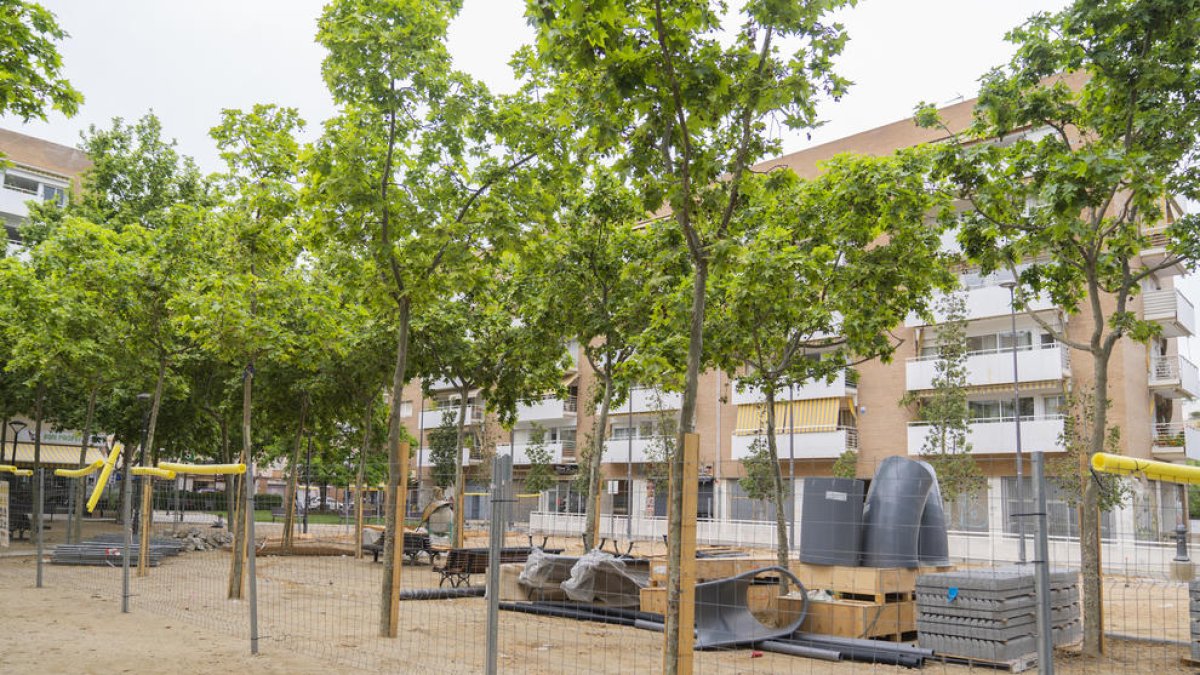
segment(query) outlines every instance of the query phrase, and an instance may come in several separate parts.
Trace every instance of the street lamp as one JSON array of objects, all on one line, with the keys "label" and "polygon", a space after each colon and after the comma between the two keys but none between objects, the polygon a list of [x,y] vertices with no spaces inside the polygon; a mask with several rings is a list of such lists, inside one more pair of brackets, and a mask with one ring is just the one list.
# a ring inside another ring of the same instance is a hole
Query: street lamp
[{"label": "street lamp", "polygon": [[[15,420],[8,423],[9,427],[13,430],[13,437],[12,464],[16,463],[18,437],[21,431],[23,431],[28,425],[24,422]],[[0,455],[3,451],[3,448],[0,448]]]},{"label": "street lamp", "polygon": [[1024,519],[1026,515],[1025,508],[1023,477],[1023,460],[1021,430],[1020,397],[1018,366],[1018,345],[1015,316],[1015,289],[1018,283],[1015,279],[1001,282],[1001,287],[1006,288],[1010,294],[1010,311],[1013,375],[1013,406],[1016,440],[1016,466],[1018,513],[1016,513],[1019,539],[1018,558],[1020,563],[1026,563],[1025,532]]}]

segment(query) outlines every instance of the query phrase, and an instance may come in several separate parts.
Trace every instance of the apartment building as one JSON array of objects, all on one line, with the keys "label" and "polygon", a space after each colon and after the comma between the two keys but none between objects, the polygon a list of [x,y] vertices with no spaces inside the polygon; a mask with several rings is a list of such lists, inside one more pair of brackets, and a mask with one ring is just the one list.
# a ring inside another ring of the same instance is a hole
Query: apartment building
[{"label": "apartment building", "polygon": [[65,205],[70,190],[78,185],[82,172],[90,166],[90,161],[82,151],[9,130],[0,129],[0,156],[5,164],[0,167],[0,217],[5,227],[8,250],[12,253],[19,244],[19,227],[28,217],[30,200],[54,202]]},{"label": "apartment building", "polygon": [[[967,322],[967,381],[971,415],[969,442],[988,479],[987,491],[948,506],[953,531],[989,536],[1003,547],[1016,529],[1016,440],[1019,421],[1023,452],[1061,453],[1067,392],[1085,391],[1093,380],[1091,356],[1059,343],[1033,320],[1031,313],[1075,338],[1085,335],[1091,320],[1088,308],[1072,314],[1040,297],[1014,319],[1006,273],[985,275],[968,268],[959,275]],[[777,440],[785,477],[830,475],[835,460],[847,450],[858,451],[857,476],[868,480],[881,460],[892,455],[918,457],[930,428],[918,420],[917,405],[900,405],[902,399],[929,395],[935,370],[939,324],[913,315],[893,332],[902,341],[891,363],[866,362],[828,382],[813,382],[781,392],[777,399]],[[1173,461],[1200,457],[1200,430],[1186,424],[1181,403],[1200,394],[1200,375],[1182,343],[1196,331],[1194,305],[1174,284],[1182,269],[1169,269],[1148,280],[1130,309],[1162,326],[1162,335],[1148,345],[1122,339],[1111,359],[1109,379],[1110,423],[1120,428],[1120,451],[1132,457]],[[701,468],[698,517],[710,523],[713,541],[730,539],[720,533],[739,523],[752,530],[772,512],[747,498],[738,483],[755,440],[761,436],[763,396],[722,373],[708,372],[701,377],[697,415]],[[653,488],[657,461],[680,405],[680,395],[638,388],[626,403],[611,412],[604,455],[605,494],[602,500],[609,534],[651,537],[664,532],[665,498]],[[546,532],[578,533],[584,502],[573,485],[577,444],[593,433],[593,414],[584,403],[597,378],[584,364],[569,377],[574,394],[569,400],[541,399],[523,404],[514,436],[491,447],[513,454],[518,483],[529,461],[523,450],[533,424],[546,428],[560,483],[540,498],[530,523]],[[911,118],[763,163],[759,168],[786,167],[807,178],[816,174],[820,162],[842,152],[882,154],[917,143],[943,141],[943,131],[917,128]],[[1150,541],[1174,530],[1182,515],[1180,492],[1173,486],[1137,483],[1133,504],[1103,517],[1103,536]],[[456,402],[458,394],[435,393],[435,400],[422,400],[420,386],[413,384],[403,394],[415,406],[404,422],[425,448],[428,429],[438,424],[444,404]],[[1077,512],[1053,485],[1049,501],[1052,536],[1077,536]],[[1146,225],[1152,244],[1140,255],[1149,266],[1164,259],[1163,222]],[[969,123],[973,100],[941,110],[949,128],[963,128]],[[477,397],[468,406],[471,425],[488,424]],[[751,539],[772,542],[771,525],[766,522]],[[472,491],[486,489],[487,467],[480,467]],[[1014,411],[1013,341],[1020,398]],[[427,457],[420,466],[424,486],[429,487]]]},{"label": "apartment building", "polygon": [[[30,201],[51,201],[65,205],[71,189],[78,186],[81,173],[91,165],[86,155],[77,149],[53,143],[13,131],[0,129],[0,219],[5,227],[7,254],[12,255],[21,252],[19,227],[28,217]],[[32,466],[34,456],[34,422],[25,415],[3,421],[4,427],[0,434],[4,447],[1,463],[14,463],[20,466]],[[44,428],[42,434],[41,460],[47,466],[75,467],[79,464],[82,436],[78,431]],[[101,457],[99,449],[93,447],[86,458],[88,462]],[[103,440],[97,437],[93,443]]]}]

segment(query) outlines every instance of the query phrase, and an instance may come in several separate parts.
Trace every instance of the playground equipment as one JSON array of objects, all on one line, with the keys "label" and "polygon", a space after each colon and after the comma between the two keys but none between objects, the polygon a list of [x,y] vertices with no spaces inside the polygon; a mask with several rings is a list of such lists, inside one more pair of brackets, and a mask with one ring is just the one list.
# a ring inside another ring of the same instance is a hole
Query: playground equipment
[{"label": "playground equipment", "polygon": [[105,460],[99,477],[87,503],[87,509],[89,513],[93,512],[103,492],[119,458],[124,450],[124,444],[117,442],[113,447],[108,456]]},{"label": "playground equipment", "polygon": [[15,466],[11,465],[0,465],[0,473],[10,473],[19,476],[25,477],[32,476],[33,471],[29,469],[19,469]]},{"label": "playground equipment", "polygon": [[1121,475],[1143,475],[1150,480],[1193,485],[1200,484],[1200,467],[1173,464],[1159,461],[1139,459],[1106,453],[1097,453],[1092,456],[1091,464],[1093,469],[1099,472]]},{"label": "playground equipment", "polygon": [[54,473],[57,476],[71,478],[81,478],[91,474],[101,469],[105,464],[105,459],[98,459],[90,464],[78,469],[56,469]]},{"label": "playground equipment", "polygon": [[240,475],[246,473],[246,463],[201,465],[167,462],[159,462],[157,469],[177,473],[203,475]]},{"label": "playground equipment", "polygon": [[861,565],[868,567],[893,567],[948,566],[948,539],[942,502],[935,472],[929,464],[891,455],[880,464],[866,498],[863,514],[864,527]]}]

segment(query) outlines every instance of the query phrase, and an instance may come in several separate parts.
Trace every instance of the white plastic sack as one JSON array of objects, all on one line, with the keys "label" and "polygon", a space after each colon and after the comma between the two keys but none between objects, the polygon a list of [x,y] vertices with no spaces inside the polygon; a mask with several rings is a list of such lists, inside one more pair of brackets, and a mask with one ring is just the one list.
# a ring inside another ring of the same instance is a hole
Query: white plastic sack
[{"label": "white plastic sack", "polygon": [[518,582],[522,585],[529,588],[544,588],[553,568],[550,557],[539,548],[534,548],[528,556],[524,568],[518,578]]},{"label": "white plastic sack", "polygon": [[600,565],[605,565],[614,570],[623,571],[625,567],[625,563],[611,554],[595,549],[580,558],[571,569],[571,577],[561,584],[561,588],[572,601],[592,603],[596,598],[595,586],[596,570]]}]

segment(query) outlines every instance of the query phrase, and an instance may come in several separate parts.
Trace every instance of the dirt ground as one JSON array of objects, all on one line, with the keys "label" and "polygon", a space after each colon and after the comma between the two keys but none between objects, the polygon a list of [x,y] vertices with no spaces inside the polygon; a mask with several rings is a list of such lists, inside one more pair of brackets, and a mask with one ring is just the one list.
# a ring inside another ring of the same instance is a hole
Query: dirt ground
[{"label": "dirt ground", "polygon": [[[33,557],[0,557],[0,634],[21,637],[0,650],[0,673],[215,672],[225,670],[271,673],[410,672],[481,672],[484,666],[486,610],[483,598],[402,602],[398,639],[377,638],[382,565],[349,557],[264,557],[257,559],[261,655],[249,656],[248,604],[226,599],[229,553],[209,550],[168,558],[145,578],[132,577],[130,614],[120,614],[120,570],[116,568],[45,566],[45,589],[35,589]],[[662,634],[631,628],[502,612],[499,640],[500,672],[536,673],[638,673],[659,669]],[[1107,630],[1141,637],[1188,639],[1186,585],[1130,579],[1111,579],[1106,582]],[[696,653],[696,672],[763,673],[813,673],[902,672],[897,667],[859,663],[829,663],[774,654],[757,655],[749,650]],[[1097,663],[1063,653],[1058,660],[1058,673],[1151,672],[1162,674],[1193,672],[1181,664],[1186,648],[1112,639],[1106,659]],[[427,564],[402,567],[402,588],[436,588],[438,579]],[[967,667],[929,663],[926,672],[970,673]]]}]

